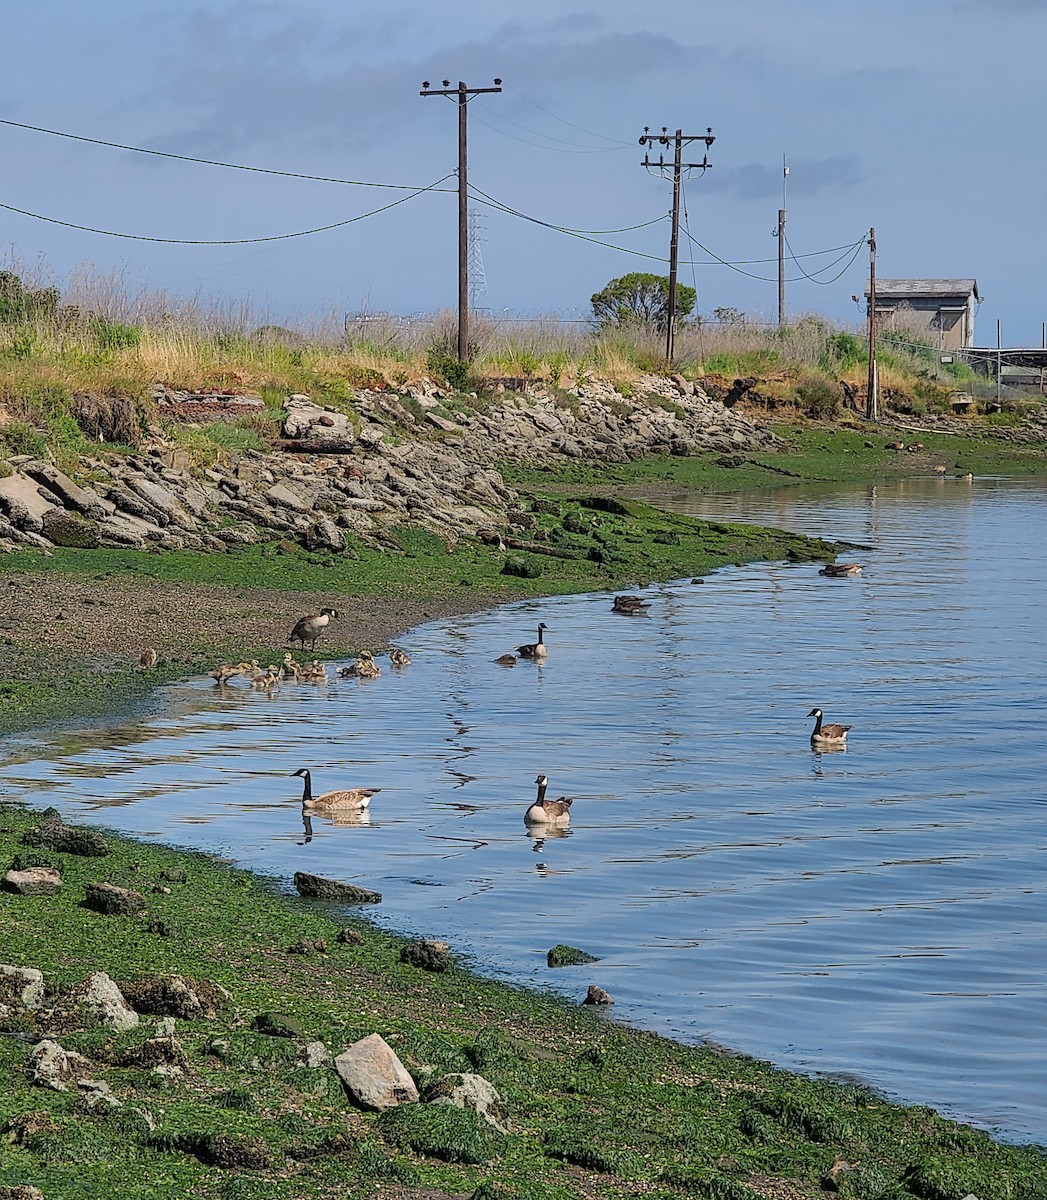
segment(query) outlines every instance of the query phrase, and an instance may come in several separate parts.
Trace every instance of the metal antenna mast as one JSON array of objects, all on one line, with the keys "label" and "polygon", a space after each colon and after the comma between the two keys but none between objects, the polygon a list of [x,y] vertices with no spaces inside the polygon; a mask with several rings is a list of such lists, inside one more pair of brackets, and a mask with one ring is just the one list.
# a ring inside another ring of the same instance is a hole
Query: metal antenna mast
[{"label": "metal antenna mast", "polygon": [[[639,143],[649,148],[641,165],[650,171],[656,171],[664,178],[671,178],[673,182],[673,199],[670,253],[670,266],[666,342],[666,363],[671,366],[674,353],[675,327],[676,322],[678,250],[681,182],[684,171],[699,170],[703,172],[711,167],[706,153],[700,163],[682,163],[683,147],[695,141],[704,141],[707,150],[715,140],[710,127],[704,135],[683,135],[679,129],[671,136],[666,127],[662,127],[661,134],[651,134],[649,125],[639,139]],[[672,145],[674,152],[672,164],[666,163],[661,152],[657,163],[650,160],[649,152],[656,142],[665,147]]]},{"label": "metal antenna mast", "polygon": [[431,96],[435,95],[453,97],[458,102],[458,147],[459,151],[458,180],[458,235],[459,243],[458,266],[458,360],[465,364],[468,360],[469,270],[469,246],[467,172],[467,105],[470,98],[483,93],[501,93],[501,79],[494,79],[494,87],[480,88],[469,88],[461,80],[456,87],[452,88],[449,80],[444,79],[440,89],[430,89],[429,81],[423,81],[420,96]]},{"label": "metal antenna mast", "polygon": [[779,211],[777,235],[778,241],[778,323],[779,327],[784,326],[786,321],[785,272],[785,240],[787,183],[790,170],[783,154],[783,176],[782,207]]}]

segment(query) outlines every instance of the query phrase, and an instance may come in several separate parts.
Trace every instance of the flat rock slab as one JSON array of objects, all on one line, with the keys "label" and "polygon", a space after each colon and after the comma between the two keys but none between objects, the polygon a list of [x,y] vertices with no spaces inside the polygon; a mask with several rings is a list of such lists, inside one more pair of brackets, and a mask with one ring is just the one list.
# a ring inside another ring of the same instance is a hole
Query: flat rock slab
[{"label": "flat rock slab", "polygon": [[401,1104],[418,1102],[419,1094],[412,1078],[394,1052],[380,1035],[373,1034],[353,1044],[334,1060],[335,1069],[354,1102],[368,1109],[383,1111]]},{"label": "flat rock slab", "polygon": [[342,882],[328,879],[304,872],[295,872],[294,885],[302,897],[312,899],[318,899],[350,904],[371,903],[380,903],[382,898],[380,893]]}]

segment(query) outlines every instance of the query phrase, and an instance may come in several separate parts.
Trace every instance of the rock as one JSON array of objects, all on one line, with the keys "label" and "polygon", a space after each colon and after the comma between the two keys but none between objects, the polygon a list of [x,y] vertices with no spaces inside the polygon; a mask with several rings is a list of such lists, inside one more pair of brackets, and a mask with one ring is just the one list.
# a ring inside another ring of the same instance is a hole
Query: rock
[{"label": "rock", "polygon": [[86,857],[101,857],[109,854],[109,847],[104,836],[94,831],[67,826],[55,809],[49,809],[44,812],[42,822],[26,831],[21,840],[24,845],[44,848]]},{"label": "rock", "polygon": [[284,483],[277,483],[265,493],[268,500],[275,504],[292,510],[296,512],[307,512],[311,506],[310,502],[304,499]]},{"label": "rock", "polygon": [[61,874],[57,869],[50,867],[31,867],[21,871],[9,870],[2,879],[3,891],[29,896],[50,896],[58,893],[62,886]]},{"label": "rock", "polygon": [[453,962],[447,942],[428,940],[419,940],[403,946],[400,952],[400,962],[428,971],[439,973],[445,971]]},{"label": "rock", "polygon": [[327,1046],[322,1041],[311,1041],[304,1046],[305,1058],[303,1064],[307,1069],[317,1069],[333,1066],[333,1056]]},{"label": "rock", "polygon": [[16,474],[0,479],[0,509],[6,514],[17,528],[29,530],[39,533],[44,515],[55,508],[55,505],[44,499],[34,481],[21,474]]},{"label": "rock", "polygon": [[345,927],[339,931],[336,937],[336,941],[341,944],[355,945],[360,944],[363,940],[363,935],[359,931],[349,927]]},{"label": "rock", "polygon": [[89,1062],[85,1057],[75,1052],[67,1052],[56,1041],[45,1039],[35,1045],[26,1059],[26,1078],[31,1084],[62,1092],[68,1091],[76,1081],[88,1078]]},{"label": "rock", "polygon": [[41,533],[55,545],[83,549],[97,549],[101,543],[101,529],[97,522],[67,511],[51,509],[43,516]]},{"label": "rock", "polygon": [[583,1003],[585,1005],[597,1006],[606,1005],[612,1005],[614,1002],[611,996],[603,989],[595,985],[590,985]]},{"label": "rock", "polygon": [[36,968],[7,965],[0,965],[0,1012],[5,1011],[12,1007],[32,1011],[39,1009],[43,1001],[44,991],[43,974]]},{"label": "rock", "polygon": [[124,1030],[138,1027],[140,1017],[128,1004],[120,989],[105,972],[95,972],[74,989],[69,999],[71,1005],[87,1010],[99,1024],[115,1030]]},{"label": "rock", "polygon": [[38,461],[31,461],[22,468],[25,473],[47,488],[49,492],[58,497],[66,508],[71,508],[86,517],[97,520],[105,516],[106,512],[101,497],[91,489],[77,484],[58,468]]},{"label": "rock", "polygon": [[0,1185],[0,1200],[45,1200],[44,1193],[34,1186],[30,1185]]},{"label": "rock", "polygon": [[583,950],[564,944],[559,944],[547,951],[547,965],[552,968],[567,966],[580,965],[597,962],[599,958]]},{"label": "rock", "polygon": [[183,1073],[190,1065],[189,1057],[180,1042],[175,1037],[152,1037],[120,1054],[114,1060],[117,1066],[152,1070],[153,1072],[169,1076]]},{"label": "rock", "polygon": [[225,989],[212,981],[188,979],[178,975],[159,975],[132,982],[119,982],[120,989],[129,1003],[138,1013],[187,1019],[214,1018],[220,1010],[229,1007],[231,997]]},{"label": "rock", "polygon": [[508,1112],[495,1088],[482,1076],[469,1073],[443,1075],[426,1088],[425,1101],[435,1105],[450,1105],[471,1110],[500,1132],[507,1132],[506,1125]]},{"label": "rock", "polygon": [[353,885],[303,872],[295,872],[294,884],[300,895],[305,898],[353,904],[364,903],[381,903],[381,897],[379,893]]},{"label": "rock", "polygon": [[372,1034],[353,1044],[334,1060],[335,1069],[352,1099],[362,1107],[377,1111],[384,1111],[402,1104],[418,1102],[419,1094],[413,1080],[397,1056],[380,1035]]},{"label": "rock", "polygon": [[126,889],[105,882],[85,884],[84,906],[94,911],[107,915],[136,916],[145,911],[145,900],[142,894],[132,889]]}]

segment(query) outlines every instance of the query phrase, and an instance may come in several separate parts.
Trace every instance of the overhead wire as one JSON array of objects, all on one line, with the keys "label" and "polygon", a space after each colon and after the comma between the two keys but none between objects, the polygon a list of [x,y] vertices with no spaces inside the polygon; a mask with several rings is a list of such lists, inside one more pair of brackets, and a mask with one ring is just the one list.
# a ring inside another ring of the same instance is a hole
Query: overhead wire
[{"label": "overhead wire", "polygon": [[[606,153],[617,152],[623,148],[617,145],[601,147],[584,146],[578,143],[568,141],[545,134],[504,116],[485,104],[478,104],[474,101],[474,107],[480,107],[485,112],[504,122],[533,135],[570,148],[559,152],[566,153]],[[475,119],[505,136],[513,137],[513,135],[477,117]],[[558,150],[553,146],[543,146],[539,143],[528,143],[546,149]],[[515,140],[525,140],[515,136]]]},{"label": "overhead wire", "polygon": [[630,141],[621,141],[596,132],[571,122],[539,104],[510,85],[502,83],[503,89],[511,92],[540,111],[568,126],[591,136],[615,143],[620,148],[631,147],[635,144]]},{"label": "overhead wire", "polygon": [[[745,276],[765,282],[777,282],[777,278],[761,276],[743,269],[738,265],[722,258],[699,241],[685,229],[685,233],[691,243],[713,258],[719,264],[725,266]],[[829,270],[845,259],[848,259],[843,268],[831,279],[827,281],[815,281],[830,283],[834,282],[842,276],[854,261],[861,249],[866,243],[867,239],[863,237],[856,242],[844,248],[844,252],[837,258],[819,270],[823,272]],[[801,277],[811,278],[809,275],[786,280],[786,282],[798,282]]]},{"label": "overhead wire", "polygon": [[430,186],[417,189],[409,195],[403,196],[385,205],[345,220],[313,228],[281,234],[249,238],[225,239],[183,239],[125,233],[75,223],[33,212],[0,202],[0,208],[21,215],[64,227],[111,237],[155,243],[185,245],[243,245],[265,243],[302,237],[343,227],[389,210],[436,188],[455,173],[451,172]]},{"label": "overhead wire", "polygon": [[419,191],[431,190],[417,185],[403,185],[355,180],[240,164],[124,144],[47,128],[8,119],[0,118],[0,124],[76,141],[148,155],[228,169],[290,178],[352,186],[383,188],[392,190]]}]

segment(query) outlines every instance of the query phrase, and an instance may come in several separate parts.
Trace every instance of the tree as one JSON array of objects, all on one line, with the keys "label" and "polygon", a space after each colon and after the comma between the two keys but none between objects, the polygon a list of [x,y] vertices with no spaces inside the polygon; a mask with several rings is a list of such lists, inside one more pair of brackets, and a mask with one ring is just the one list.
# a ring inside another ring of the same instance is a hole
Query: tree
[{"label": "tree", "polygon": [[[592,310],[600,326],[619,326],[631,324],[643,324],[664,333],[667,325],[669,298],[669,279],[665,276],[636,272],[609,281],[602,290],[591,297]],[[676,290],[676,313],[678,318],[686,317],[695,309],[697,294],[693,288],[677,283]]]}]

